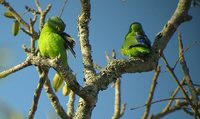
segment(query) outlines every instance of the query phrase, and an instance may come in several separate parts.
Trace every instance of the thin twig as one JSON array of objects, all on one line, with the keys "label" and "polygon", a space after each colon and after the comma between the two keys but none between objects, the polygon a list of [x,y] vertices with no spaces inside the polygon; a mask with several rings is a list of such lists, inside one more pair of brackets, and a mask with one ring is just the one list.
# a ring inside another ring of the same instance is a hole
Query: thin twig
[{"label": "thin twig", "polygon": [[148,116],[150,111],[151,103],[153,99],[153,97],[155,90],[158,78],[158,77],[160,73],[160,66],[157,66],[157,70],[156,68],[155,73],[151,87],[148,99],[146,103],[146,109],[142,117],[142,119],[147,119]]},{"label": "thin twig", "polygon": [[32,35],[29,31],[24,29],[25,28],[20,28],[24,33],[30,36],[32,36]]},{"label": "thin twig", "polygon": [[126,103],[124,103],[121,108],[120,114],[121,118],[123,116],[126,109]]},{"label": "thin twig", "polygon": [[[166,106],[162,111],[163,112],[169,110],[169,109],[171,106],[174,100],[170,100]],[[171,97],[172,99],[175,98],[176,95],[180,89],[180,87],[178,86],[173,93]],[[185,79],[183,79],[180,83],[182,86],[184,83]]]},{"label": "thin twig", "polygon": [[98,70],[99,72],[102,68],[102,67],[95,63],[93,65],[94,69]]},{"label": "thin twig", "polygon": [[195,106],[194,111],[194,116],[198,116],[199,119],[200,117],[200,112],[198,110],[198,103],[199,99],[197,95],[196,91],[193,85],[193,83],[191,79],[191,77],[189,73],[189,70],[184,57],[183,45],[181,35],[179,31],[178,33],[178,37],[179,47],[179,51],[180,63],[182,67],[182,69],[184,73],[185,79],[191,93],[192,99],[193,100],[195,105],[193,106]]},{"label": "thin twig", "polygon": [[192,84],[195,86],[200,87],[200,84]]},{"label": "thin twig", "polygon": [[[32,19],[30,19],[30,33],[33,34],[34,34],[34,25],[37,19],[37,15],[35,11],[33,14],[34,18]],[[35,53],[35,41],[38,39],[33,36],[31,36],[31,46],[30,44],[31,52],[34,53]]]},{"label": "thin twig", "polygon": [[40,14],[42,11],[42,10],[40,6],[39,0],[35,0],[35,3],[37,8]]},{"label": "thin twig", "polygon": [[21,24],[26,28],[26,30],[23,28],[21,28],[21,30],[35,39],[39,38],[38,37],[38,33],[32,28],[31,29],[31,25],[28,24],[22,17],[23,16],[21,16],[16,12],[12,6],[10,6],[8,2],[5,1],[7,0],[1,0],[0,3],[1,4],[10,11],[17,21]]},{"label": "thin twig", "polygon": [[[184,54],[190,49],[199,43],[196,41],[195,41],[187,47],[184,51]],[[173,69],[175,69],[177,65],[180,60],[180,58],[179,56],[175,63],[173,67]]]},{"label": "thin twig", "polygon": [[28,118],[29,119],[34,119],[35,111],[36,113],[38,103],[41,93],[44,83],[45,83],[48,72],[49,71],[43,71],[40,75],[39,73],[40,79],[38,85],[35,91],[34,96],[32,103],[32,105],[29,111]]},{"label": "thin twig", "polygon": [[108,63],[110,63],[111,59],[108,53],[109,52],[105,52],[105,56]]},{"label": "thin twig", "polygon": [[26,60],[20,64],[17,65],[9,69],[5,70],[1,72],[0,73],[0,79],[4,78],[9,75],[13,73],[15,73],[15,72],[27,67],[28,66],[30,66],[32,64],[28,61],[30,60]]},{"label": "thin twig", "polygon": [[114,83],[115,87],[114,85],[115,91],[115,100],[114,109],[114,113],[112,117],[112,119],[119,119],[121,115],[120,116],[121,108],[121,82],[119,78],[117,78],[115,84]]},{"label": "thin twig", "polygon": [[[125,111],[126,105],[125,103],[122,108],[121,110],[121,80],[120,78],[116,78],[114,83],[115,93],[115,100],[114,109],[114,113],[112,117],[112,119],[118,119],[122,117]],[[114,49],[112,52],[112,59],[116,59],[116,53]],[[107,52],[106,53],[106,57],[108,64],[111,60]]]},{"label": "thin twig", "polygon": [[62,14],[64,11],[66,5],[68,1],[69,0],[65,0],[62,8],[59,15],[57,16],[61,18]]},{"label": "thin twig", "polygon": [[[12,6],[10,6],[8,2],[5,1],[7,0],[1,0],[0,3],[1,4],[12,13],[12,14],[18,22],[24,26],[27,30],[22,30],[27,32],[24,32],[31,36],[35,38],[36,40],[38,37],[38,33],[35,31],[33,30],[35,29],[31,29],[31,26],[17,13]],[[32,32],[30,31],[32,30]]]},{"label": "thin twig", "polygon": [[[190,105],[188,101],[186,100],[182,102],[179,101],[173,106],[168,109],[169,110],[162,111],[159,113],[155,115],[152,115],[150,119],[160,119],[167,115],[176,111],[182,109],[185,111],[187,110],[187,114],[191,115],[192,116],[195,114],[193,113],[192,115],[192,112],[188,112],[187,108],[186,110],[187,106],[189,106]],[[200,90],[199,91],[198,89],[197,94],[200,95]],[[199,107],[200,106],[200,102],[198,102]],[[172,100],[176,99],[177,98],[173,98]]]},{"label": "thin twig", "polygon": [[185,113],[191,115],[189,116],[194,116],[194,113],[190,111],[189,111],[187,107],[186,107],[184,108],[183,109],[183,110]]},{"label": "thin twig", "polygon": [[54,92],[49,79],[47,77],[45,84],[44,83],[44,88],[47,94],[50,101],[56,112],[62,119],[68,119],[69,118],[66,113],[62,106],[61,105],[58,98]]},{"label": "thin twig", "polygon": [[40,13],[34,9],[30,8],[29,6],[25,6],[25,9],[29,12],[33,13],[34,15],[35,13],[38,14]]},{"label": "thin twig", "polygon": [[47,14],[50,10],[51,8],[51,4],[48,4],[46,8],[42,13],[41,11],[40,22],[40,27],[39,25],[40,31],[42,29],[45,23],[45,19]]},{"label": "thin twig", "polygon": [[40,14],[40,18],[39,29],[41,30],[43,27],[45,22],[45,18],[47,14],[50,10],[51,8],[51,4],[48,4],[45,10],[43,11],[40,5],[39,0],[35,0],[35,4]]},{"label": "thin twig", "polygon": [[[173,100],[186,100],[186,98],[178,97],[176,98],[168,98],[162,99],[155,101],[151,102],[151,105],[154,104],[166,101]],[[132,110],[134,110],[145,107],[146,106],[148,105],[146,104],[139,106],[129,109]]]},{"label": "thin twig", "polygon": [[180,83],[177,77],[172,69],[169,65],[169,64],[166,59],[163,53],[162,57],[163,61],[166,65],[166,66],[173,78],[176,82],[180,88],[185,98],[186,98],[194,112],[195,112],[196,107],[195,106],[190,99],[188,95]]},{"label": "thin twig", "polygon": [[5,1],[7,0],[1,0],[0,3],[1,4],[10,11],[17,21],[19,22],[25,27],[29,30],[30,28],[28,24],[28,22],[27,24],[23,18],[22,20],[22,17],[10,6],[8,2]]},{"label": "thin twig", "polygon": [[179,104],[172,107],[167,111],[158,113],[159,114],[153,115],[152,115],[150,119],[160,119],[167,115],[176,111],[182,109],[187,106],[189,105],[188,101],[183,101],[185,102],[180,102]]}]

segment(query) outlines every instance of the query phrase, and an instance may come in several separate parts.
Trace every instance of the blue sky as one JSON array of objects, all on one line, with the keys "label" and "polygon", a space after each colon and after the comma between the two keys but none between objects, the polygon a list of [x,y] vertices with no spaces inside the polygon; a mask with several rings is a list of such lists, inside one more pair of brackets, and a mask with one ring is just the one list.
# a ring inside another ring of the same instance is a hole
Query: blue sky
[{"label": "blue sky", "polygon": [[[89,38],[92,46],[92,55],[94,62],[103,67],[107,66],[107,62],[105,58],[105,52],[111,53],[114,48],[116,50],[118,59],[127,58],[122,56],[119,52],[125,36],[131,23],[135,21],[141,22],[145,31],[152,43],[156,35],[168,21],[175,9],[178,1],[171,0],[165,1],[156,0],[149,2],[142,0],[99,0],[97,1],[91,0],[91,21],[89,26],[90,30],[90,34]],[[0,101],[8,105],[15,110],[21,113],[26,117],[32,102],[33,94],[38,82],[39,78],[35,67],[31,66],[7,77],[0,81]],[[123,117],[123,119],[128,119],[133,118],[137,119],[141,118],[145,108],[132,111],[129,109],[131,108],[145,104],[149,91],[154,73],[153,72],[149,72],[130,74],[125,74],[121,76],[122,84],[122,103],[127,103],[127,108]],[[12,20],[7,19],[2,15],[6,11],[4,7],[0,6],[0,34],[1,38],[0,43],[0,47],[1,59],[5,59],[4,65],[0,65],[0,71],[16,65],[24,61],[26,56],[20,45],[24,44],[29,46],[30,38],[22,32],[17,36],[15,37],[11,35]],[[80,13],[80,2],[77,0],[69,0],[62,17],[65,22],[66,22],[67,26],[65,31],[67,32],[76,39],[77,43],[75,50],[77,56],[76,60],[69,52],[69,64],[72,69],[77,75],[77,80],[83,85],[83,76],[82,63],[79,40],[77,36],[77,18]],[[190,8],[190,13],[193,17],[192,21],[182,24],[178,29],[182,35],[184,46],[187,47],[195,41],[200,41],[199,37],[200,33],[200,22],[199,7]],[[94,110],[92,116],[93,119],[110,119],[113,113],[114,95],[114,90],[110,85],[107,90],[100,92],[97,105]],[[169,73],[161,73],[157,84],[154,100],[157,100],[170,97],[171,92],[178,86],[171,77]],[[193,46],[187,53],[186,56],[187,63],[190,69],[190,73],[194,83],[200,84],[200,80],[198,80],[199,67],[198,66],[200,58],[199,56],[200,44]],[[46,95],[43,90],[36,114],[34,119],[49,119],[48,115],[55,112],[54,111]],[[173,65],[178,57],[178,52],[177,33],[176,31],[164,52],[170,64]],[[47,17],[60,14],[59,13],[64,0],[48,0],[44,1],[40,0],[43,10],[49,2],[52,4],[52,8]],[[18,12],[23,14],[25,5],[35,8],[34,1],[23,0],[19,1],[11,0],[7,0],[14,8]],[[188,119],[192,118],[180,111],[179,111],[164,118],[166,119]],[[155,113],[161,111],[167,103],[162,103],[152,105],[152,112]],[[64,108],[68,99],[68,98],[61,95],[59,91],[57,94]],[[183,74],[179,64],[175,70],[175,71],[179,79],[183,79]],[[161,60],[160,61],[162,72],[164,72],[166,69]],[[51,79],[55,72],[51,69],[49,76]],[[24,19],[28,20],[31,15],[25,15]],[[38,25],[34,27],[38,31]]]}]

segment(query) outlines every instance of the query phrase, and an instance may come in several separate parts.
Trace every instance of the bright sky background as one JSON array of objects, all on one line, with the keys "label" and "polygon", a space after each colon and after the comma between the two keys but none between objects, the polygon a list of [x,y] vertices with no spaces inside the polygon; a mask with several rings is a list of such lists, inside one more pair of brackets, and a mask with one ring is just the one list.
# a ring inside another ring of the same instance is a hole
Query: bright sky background
[{"label": "bright sky background", "polygon": [[[90,42],[92,46],[92,55],[95,63],[103,67],[107,66],[107,62],[105,58],[105,53],[106,51],[111,54],[112,49],[116,50],[118,59],[126,58],[119,53],[124,37],[128,30],[130,24],[135,21],[141,22],[146,33],[150,40],[153,42],[156,35],[167,22],[175,10],[178,0],[169,0],[165,1],[159,0],[154,0],[150,2],[143,0],[91,0],[91,9],[90,36]],[[2,80],[0,80],[0,104],[3,103],[9,106],[14,110],[20,112],[26,117],[31,106],[34,92],[36,88],[39,78],[35,67],[31,66],[9,76]],[[127,107],[123,119],[130,119],[132,118],[137,119],[141,118],[145,108],[141,108],[133,111],[129,109],[131,108],[145,104],[149,92],[154,72],[130,74],[126,74],[122,75],[122,103],[127,103]],[[21,48],[22,44],[29,46],[30,38],[22,32],[17,36],[15,37],[11,35],[12,20],[7,19],[2,15],[6,10],[4,7],[0,6],[0,53],[1,60],[5,59],[4,65],[0,64],[0,71],[16,65],[24,61],[27,56]],[[67,24],[66,31],[77,40],[77,44],[74,51],[78,54],[75,60],[69,52],[69,64],[72,69],[77,75],[77,80],[83,85],[83,74],[79,40],[77,36],[77,18],[80,13],[80,1],[76,0],[69,0],[62,17]],[[186,47],[190,45],[195,41],[200,41],[199,37],[200,35],[200,7],[190,8],[190,13],[193,17],[192,21],[183,24],[178,28],[182,35],[184,46]],[[108,89],[99,93],[98,102],[93,112],[92,117],[94,119],[108,119],[112,117],[114,100],[114,90],[110,85]],[[153,101],[170,97],[171,92],[178,86],[168,73],[161,73],[157,84],[155,95]],[[190,73],[194,83],[200,84],[199,75],[199,62],[200,58],[199,55],[200,45],[198,44],[191,48],[186,55],[187,63],[190,69]],[[39,103],[38,108],[34,119],[50,119],[49,117],[50,113],[55,113],[46,95],[43,90]],[[178,52],[177,33],[175,33],[164,52],[172,67],[178,57]],[[60,14],[59,13],[64,0],[40,0],[43,10],[49,2],[52,4],[52,8],[47,17]],[[17,12],[23,14],[25,5],[35,8],[34,1],[24,0],[17,1],[15,0],[7,0]],[[193,119],[181,111],[179,111],[166,117],[165,119]],[[162,110],[165,106],[167,102],[164,102],[152,105],[152,111],[154,114]],[[64,108],[68,100],[68,97],[63,97],[59,91],[58,96]],[[179,64],[175,70],[180,81],[183,77],[183,74]],[[165,67],[161,61],[162,72],[166,71]],[[55,72],[52,70],[49,75],[51,79]],[[28,22],[28,18],[32,15],[25,15],[24,17]],[[39,26],[35,26],[36,31]]]}]

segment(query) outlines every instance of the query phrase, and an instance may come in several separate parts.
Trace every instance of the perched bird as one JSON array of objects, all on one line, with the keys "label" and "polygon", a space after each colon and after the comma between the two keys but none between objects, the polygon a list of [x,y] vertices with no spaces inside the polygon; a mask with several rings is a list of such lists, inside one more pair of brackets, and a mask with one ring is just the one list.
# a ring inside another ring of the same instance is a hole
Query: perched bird
[{"label": "perched bird", "polygon": [[122,55],[135,58],[141,58],[147,55],[151,52],[151,43],[147,36],[146,36],[144,31],[143,30],[142,26],[139,22],[135,22],[131,24],[128,32],[125,37],[124,42],[121,48],[121,50],[120,50]]},{"label": "perched bird", "polygon": [[[69,68],[67,61],[67,54],[66,50],[70,50],[75,57],[75,53],[73,49],[75,42],[73,38],[71,36],[64,32],[66,26],[64,22],[63,22],[61,18],[54,16],[48,19],[48,20],[44,25],[44,27],[42,28],[38,42],[39,51],[41,56],[44,57],[50,58],[52,59],[57,57],[60,58],[64,66],[66,66],[66,69],[70,69]],[[64,81],[59,72],[57,72],[54,77],[53,80],[53,86],[56,92],[62,87]],[[65,86],[63,88],[63,95],[68,95],[70,91],[70,90],[65,82]]]}]

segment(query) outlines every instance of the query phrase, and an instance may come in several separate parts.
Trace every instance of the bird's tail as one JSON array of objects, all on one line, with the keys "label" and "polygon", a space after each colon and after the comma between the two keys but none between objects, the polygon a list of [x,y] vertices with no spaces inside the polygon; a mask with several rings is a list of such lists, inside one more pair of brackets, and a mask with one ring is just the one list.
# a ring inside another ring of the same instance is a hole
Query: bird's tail
[{"label": "bird's tail", "polygon": [[66,83],[65,82],[64,87],[63,85],[64,81],[62,77],[57,73],[56,73],[53,79],[53,87],[55,91],[55,92],[59,91],[61,87],[63,86],[63,90],[64,91],[62,91],[64,96],[67,96],[70,92],[70,90]]}]

